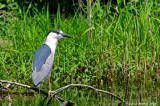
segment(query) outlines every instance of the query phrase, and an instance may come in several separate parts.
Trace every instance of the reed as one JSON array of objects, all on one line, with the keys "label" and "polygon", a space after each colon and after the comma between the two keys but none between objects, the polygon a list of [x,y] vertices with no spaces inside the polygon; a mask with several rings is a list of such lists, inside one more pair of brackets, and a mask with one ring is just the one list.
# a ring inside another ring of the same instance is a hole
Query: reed
[{"label": "reed", "polygon": [[[17,11],[15,14],[5,18],[5,23],[3,20],[3,26],[0,26],[0,44],[1,48],[0,61],[0,77],[1,79],[17,81],[26,84],[32,84],[31,75],[31,68],[32,58],[35,51],[43,42],[46,35],[49,30],[57,28],[62,30],[64,32],[69,34],[75,38],[71,39],[60,40],[56,51],[53,70],[51,76],[51,81],[53,81],[55,89],[60,84],[80,83],[94,85],[100,87],[106,87],[113,92],[117,87],[127,85],[127,89],[134,87],[138,89],[143,87],[145,84],[145,89],[147,90],[155,88],[158,90],[160,77],[159,78],[160,60],[160,15],[159,17],[160,11],[159,5],[156,0],[155,2],[148,1],[144,4],[138,4],[135,2],[130,2],[123,7],[125,8],[119,8],[118,5],[114,7],[110,2],[106,5],[101,5],[99,0],[89,7],[82,7],[85,8],[92,9],[92,11],[88,10],[89,14],[93,17],[88,16],[81,11],[76,11],[74,15],[69,15],[65,18],[61,16],[60,9],[60,5],[58,8],[57,14],[49,14],[49,8],[45,11],[39,11],[36,7],[31,9],[32,4],[28,7],[27,11]],[[46,87],[48,84],[44,81],[41,87]],[[91,41],[87,38],[93,39]],[[115,9],[114,12],[111,10]]]}]

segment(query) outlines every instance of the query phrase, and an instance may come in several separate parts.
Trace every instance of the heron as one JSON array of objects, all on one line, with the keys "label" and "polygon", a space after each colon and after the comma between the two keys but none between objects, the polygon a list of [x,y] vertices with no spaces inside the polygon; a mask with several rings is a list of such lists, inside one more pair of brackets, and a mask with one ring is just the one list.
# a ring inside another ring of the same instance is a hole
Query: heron
[{"label": "heron", "polygon": [[41,81],[47,78],[48,76],[49,78],[48,82],[49,84],[49,91],[51,91],[50,82],[50,78],[51,72],[53,65],[55,52],[58,42],[58,40],[64,37],[66,37],[73,38],[73,37],[69,35],[62,32],[61,30],[57,29],[52,29],[54,30],[50,30],[47,35],[45,39],[43,44],[35,51],[32,62],[32,78],[34,86],[39,88],[40,86]]}]

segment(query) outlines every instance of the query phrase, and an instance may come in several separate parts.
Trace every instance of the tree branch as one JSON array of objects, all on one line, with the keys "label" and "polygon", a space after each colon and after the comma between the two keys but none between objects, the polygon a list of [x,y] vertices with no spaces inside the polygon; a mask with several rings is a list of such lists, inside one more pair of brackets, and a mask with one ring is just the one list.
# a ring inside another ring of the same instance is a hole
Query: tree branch
[{"label": "tree branch", "polygon": [[[47,97],[51,97],[50,98],[47,103],[47,105],[49,104],[52,99],[52,98],[56,98],[59,102],[60,101],[64,103],[60,106],[71,106],[75,104],[76,103],[66,100],[65,100],[62,98],[55,95],[62,91],[70,87],[74,86],[78,87],[78,86],[82,87],[86,87],[92,89],[96,92],[99,92],[107,94],[112,96],[113,97],[118,99],[121,103],[118,105],[120,105],[125,102],[119,97],[109,92],[102,90],[98,89],[88,85],[78,84],[71,84],[60,88],[54,91],[51,91],[50,94],[47,92],[41,89],[37,88],[31,86],[18,83],[4,80],[0,80],[0,83],[6,83],[8,84],[20,86],[28,89],[31,89],[40,93],[41,94],[43,94],[47,96],[44,100],[43,99],[43,104],[44,102],[47,98]],[[2,87],[2,84],[0,84],[1,86],[0,85],[0,90],[6,87]]]},{"label": "tree branch", "polygon": [[[41,94],[46,95],[48,97],[50,96],[49,93],[43,90],[42,89],[36,88],[28,85],[25,85],[25,84],[20,84],[21,83],[11,82],[11,81],[7,81],[7,80],[0,80],[0,83],[7,83],[7,84],[11,84],[11,85],[17,85],[17,86],[20,86],[28,89],[31,89]],[[68,104],[76,104],[75,103],[64,99],[58,96],[56,96],[56,95],[52,96],[52,98],[54,97],[55,98],[60,101],[63,102],[63,104],[67,102]],[[0,87],[0,90],[1,90],[1,88],[3,89],[4,88],[6,87],[3,87],[3,88],[2,87]],[[47,98],[44,99],[43,102],[46,100]],[[2,85],[1,86],[2,86]],[[52,94],[51,95],[52,95]]]},{"label": "tree branch", "polygon": [[100,92],[110,95],[115,98],[116,98],[121,101],[121,103],[125,102],[119,97],[109,92],[102,90],[98,89],[88,85],[78,84],[71,84],[66,86],[65,86],[58,89],[54,91],[52,96],[51,96],[50,100],[57,94],[62,91],[72,86],[76,86],[87,87],[94,90],[96,92]]}]

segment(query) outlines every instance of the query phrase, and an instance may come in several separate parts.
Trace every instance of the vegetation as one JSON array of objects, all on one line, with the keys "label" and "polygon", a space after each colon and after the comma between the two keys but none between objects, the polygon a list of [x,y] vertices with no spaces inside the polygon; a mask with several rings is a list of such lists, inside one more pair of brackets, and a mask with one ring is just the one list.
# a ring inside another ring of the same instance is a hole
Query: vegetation
[{"label": "vegetation", "polygon": [[[1,52],[0,57],[0,79],[10,80],[26,84],[32,85],[31,70],[32,57],[35,51],[43,42],[48,31],[52,29],[60,29],[65,33],[69,34],[75,38],[72,39],[61,39],[56,50],[54,65],[51,76],[52,85],[52,89],[64,85],[74,83],[78,83],[92,85],[98,88],[106,88],[113,92],[121,86],[127,91],[125,95],[129,94],[131,88],[140,90],[142,89],[148,91],[155,90],[159,96],[160,92],[159,90],[158,92],[160,76],[160,4],[158,0],[133,1],[128,2],[117,0],[117,4],[114,5],[109,1],[105,4],[99,0],[90,4],[89,0],[81,6],[82,2],[76,5],[76,10],[64,16],[62,16],[60,4],[58,5],[56,14],[49,11],[53,10],[49,6],[42,10],[39,9],[34,3],[30,2],[29,5],[23,8],[19,7],[14,8],[10,7],[6,9],[2,9],[0,20],[0,48]],[[48,81],[44,80],[41,85],[43,89],[48,86]],[[148,93],[145,94],[147,97]]]}]

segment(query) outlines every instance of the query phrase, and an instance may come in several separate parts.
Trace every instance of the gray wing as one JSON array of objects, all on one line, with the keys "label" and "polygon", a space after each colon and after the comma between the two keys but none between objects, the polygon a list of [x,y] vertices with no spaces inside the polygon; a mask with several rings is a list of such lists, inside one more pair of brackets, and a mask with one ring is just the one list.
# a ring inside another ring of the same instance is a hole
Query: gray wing
[{"label": "gray wing", "polygon": [[53,63],[54,57],[49,46],[45,44],[44,44],[38,48],[33,57],[32,64],[32,76],[33,82],[35,86],[39,86],[41,81],[45,79],[51,72]]}]

